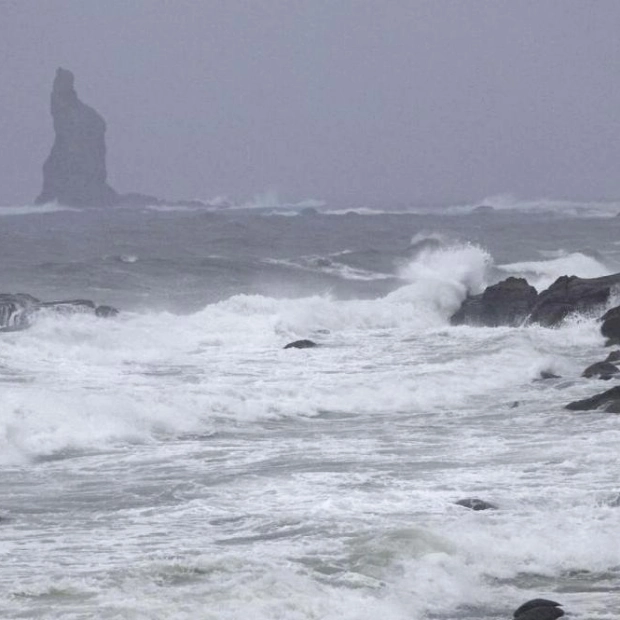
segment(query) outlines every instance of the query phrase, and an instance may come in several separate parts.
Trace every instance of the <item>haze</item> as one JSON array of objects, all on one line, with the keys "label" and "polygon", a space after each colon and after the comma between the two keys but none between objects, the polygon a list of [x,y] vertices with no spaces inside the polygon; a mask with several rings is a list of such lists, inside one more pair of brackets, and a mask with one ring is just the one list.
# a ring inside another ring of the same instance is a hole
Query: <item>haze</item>
[{"label": "haze", "polygon": [[324,199],[331,203],[440,204],[476,201],[493,194],[510,193],[521,198],[545,197],[578,200],[610,200],[620,198],[620,5],[619,1],[512,1],[220,0],[108,0],[0,1],[0,137],[0,205],[30,204],[41,189],[41,167],[53,140],[48,98],[57,66],[74,71],[79,97],[107,119],[108,180],[119,192],[136,191],[172,198],[208,199],[222,194],[240,202],[272,189],[285,200]]}]

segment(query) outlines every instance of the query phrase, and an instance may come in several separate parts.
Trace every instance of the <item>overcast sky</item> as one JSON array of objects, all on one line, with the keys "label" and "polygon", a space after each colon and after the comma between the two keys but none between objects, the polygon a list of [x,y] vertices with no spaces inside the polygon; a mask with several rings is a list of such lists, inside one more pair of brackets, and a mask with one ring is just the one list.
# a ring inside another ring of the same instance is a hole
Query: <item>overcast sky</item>
[{"label": "overcast sky", "polygon": [[79,98],[99,111],[107,121],[108,181],[118,192],[137,191],[172,198],[208,198],[224,194],[242,201],[273,188],[290,202],[313,197],[335,203],[460,203],[506,192],[522,198],[620,199],[620,0],[593,0],[0,0],[0,205],[29,203],[41,191],[41,167],[54,139],[48,101],[57,66],[74,71]]}]

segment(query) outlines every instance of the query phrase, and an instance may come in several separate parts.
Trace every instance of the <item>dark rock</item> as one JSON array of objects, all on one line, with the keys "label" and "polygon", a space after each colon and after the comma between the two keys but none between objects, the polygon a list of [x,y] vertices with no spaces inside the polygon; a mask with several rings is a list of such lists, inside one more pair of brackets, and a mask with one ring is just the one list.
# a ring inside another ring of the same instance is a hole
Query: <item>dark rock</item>
[{"label": "dark rock", "polygon": [[607,357],[604,361],[613,363],[618,362],[620,362],[620,350],[616,350],[609,353]]},{"label": "dark rock", "polygon": [[317,347],[317,343],[307,339],[301,339],[303,340],[298,340],[287,344],[284,348],[285,349],[295,348],[300,349],[310,348]]},{"label": "dark rock", "polygon": [[620,316],[619,316],[606,319],[601,326],[601,332],[603,336],[614,342],[620,341]]},{"label": "dark rock", "polygon": [[513,401],[510,406],[511,409],[518,408],[520,406],[520,402],[518,401]]},{"label": "dark rock", "polygon": [[156,205],[203,207],[208,205],[197,200],[183,201],[167,201],[148,195],[135,192],[119,195],[107,182],[105,133],[106,129],[105,120],[96,110],[80,101],[74,87],[74,74],[70,71],[58,67],[53,85],[51,100],[51,111],[53,119],[55,138],[51,151],[43,166],[43,188],[35,203],[42,204],[55,201],[66,206],[87,207],[118,206],[134,207]]},{"label": "dark rock", "polygon": [[620,385],[619,385],[589,398],[572,402],[566,405],[566,409],[580,411],[593,410],[603,407],[606,412],[618,413],[620,406]]},{"label": "dark rock", "polygon": [[547,599],[537,598],[526,602],[513,612],[513,618],[520,620],[554,620],[564,615],[564,611],[560,609],[561,604]]},{"label": "dark rock", "polygon": [[616,287],[620,287],[620,273],[596,278],[586,279],[573,276],[563,276],[559,278],[547,289],[538,295],[538,299],[529,318],[529,323],[535,323],[548,327],[556,326],[570,314],[593,312],[608,302],[611,293]]},{"label": "dark rock", "polygon": [[497,506],[493,504],[477,498],[464,498],[466,499],[459,500],[454,504],[465,507],[475,511],[479,511],[497,509]]},{"label": "dark rock", "polygon": [[601,361],[593,364],[586,368],[582,374],[582,376],[587,378],[598,377],[605,380],[609,379],[614,375],[620,373],[620,370],[612,363],[605,361]]},{"label": "dark rock", "polygon": [[0,294],[0,332],[5,332],[22,330],[28,328],[32,322],[33,315],[39,305],[39,300],[27,294]]},{"label": "dark rock", "polygon": [[95,316],[103,318],[107,318],[115,316],[119,314],[119,310],[111,306],[107,305],[101,305],[96,307],[95,312]]},{"label": "dark rock", "polygon": [[298,213],[303,216],[307,216],[314,217],[319,215],[319,211],[316,208],[312,207],[305,207]]},{"label": "dark rock", "polygon": [[560,376],[553,373],[547,370],[542,370],[539,374],[539,380],[544,380],[561,378]]},{"label": "dark rock", "polygon": [[508,279],[486,288],[482,294],[468,297],[450,320],[453,325],[469,324],[492,327],[504,325],[509,326],[517,326],[523,323],[536,303],[538,295],[535,288],[528,284],[526,279],[510,277]]},{"label": "dark rock", "polygon": [[93,301],[83,299],[42,302],[31,295],[23,294],[0,294],[0,332],[16,331],[25,329],[31,326],[38,314],[48,312],[64,315],[70,315],[78,313],[87,313],[102,317],[108,317],[117,315],[119,311],[110,306],[96,306]]},{"label": "dark rock", "polygon": [[620,318],[620,306],[618,306],[608,310],[599,320],[603,322],[609,319],[616,318]]},{"label": "dark rock", "polygon": [[74,76],[70,71],[60,68],[56,72],[51,99],[51,112],[53,119],[55,138],[51,151],[43,167],[43,190],[36,200],[37,204],[56,201],[66,206],[110,206],[118,203],[118,195],[107,183],[105,134],[106,124],[101,115],[93,109],[80,101],[74,88]]},{"label": "dark rock", "polygon": [[494,213],[496,209],[492,206],[488,205],[481,205],[472,209],[472,213],[477,214],[487,214]]}]

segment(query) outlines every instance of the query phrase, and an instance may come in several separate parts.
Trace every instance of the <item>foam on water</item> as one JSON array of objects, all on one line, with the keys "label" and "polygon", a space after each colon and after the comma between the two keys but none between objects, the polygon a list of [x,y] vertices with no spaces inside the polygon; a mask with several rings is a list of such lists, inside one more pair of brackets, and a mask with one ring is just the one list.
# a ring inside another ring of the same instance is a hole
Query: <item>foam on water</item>
[{"label": "foam on water", "polygon": [[[524,600],[541,596],[560,600],[572,618],[613,618],[620,563],[620,508],[615,507],[619,418],[599,412],[577,414],[563,410],[566,403],[609,386],[579,378],[584,367],[605,355],[598,323],[577,316],[558,329],[451,327],[448,320],[467,294],[481,292],[492,274],[493,260],[483,248],[421,233],[411,241],[416,255],[397,270],[405,285],[377,299],[340,300],[328,295],[286,299],[240,293],[188,315],[126,312],[105,321],[86,315],[41,317],[28,331],[2,334],[0,353],[0,451],[5,492],[0,507],[0,556],[10,568],[0,578],[0,616],[9,617],[132,619],[208,619],[395,620],[507,618]],[[603,264],[573,252],[547,261],[503,264],[504,273],[536,272],[539,286],[559,269],[582,270],[576,275],[601,275]],[[498,505],[499,510],[477,513],[453,504],[458,498],[479,496]],[[309,337],[322,346],[303,350],[282,350],[286,342]],[[541,369],[553,371],[562,378],[539,381]]]},{"label": "foam on water", "polygon": [[539,292],[547,288],[558,278],[563,275],[574,275],[584,278],[594,278],[611,274],[612,270],[595,258],[579,252],[562,254],[549,260],[520,262],[496,266],[500,270],[508,274],[526,278]]}]

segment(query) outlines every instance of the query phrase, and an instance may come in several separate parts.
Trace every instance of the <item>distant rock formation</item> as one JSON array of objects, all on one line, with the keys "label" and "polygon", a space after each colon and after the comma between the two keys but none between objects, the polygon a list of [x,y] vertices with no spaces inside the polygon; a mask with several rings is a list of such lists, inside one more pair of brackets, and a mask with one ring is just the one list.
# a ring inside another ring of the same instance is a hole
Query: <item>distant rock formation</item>
[{"label": "distant rock formation", "polygon": [[80,101],[74,87],[74,76],[72,72],[58,67],[53,85],[51,100],[51,108],[55,137],[52,149],[43,166],[43,188],[35,203],[40,204],[55,202],[66,206],[85,207],[171,205],[176,206],[203,207],[207,205],[199,201],[168,201],[148,195],[138,193],[118,194],[107,182],[105,133],[106,129],[105,120],[96,110]]},{"label": "distant rock formation", "polygon": [[51,112],[53,119],[55,138],[51,151],[43,167],[43,188],[35,203],[40,204],[56,201],[66,206],[109,206],[119,203],[119,196],[107,183],[105,134],[106,124],[102,116],[95,110],[80,101],[74,88],[74,76],[72,72],[58,67],[55,78],[51,98]]}]

